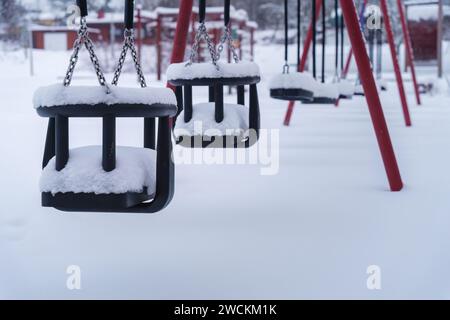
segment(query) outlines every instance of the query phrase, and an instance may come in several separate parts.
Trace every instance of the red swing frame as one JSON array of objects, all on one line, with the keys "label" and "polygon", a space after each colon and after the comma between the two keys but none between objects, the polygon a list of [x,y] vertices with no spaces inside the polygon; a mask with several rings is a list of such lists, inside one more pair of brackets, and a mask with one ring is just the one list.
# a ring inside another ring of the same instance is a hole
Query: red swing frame
[{"label": "red swing frame", "polygon": [[[410,69],[413,82],[414,90],[417,104],[421,106],[421,98],[420,94],[419,85],[417,79],[411,40],[409,29],[407,24],[405,10],[404,5],[401,0],[397,0],[397,6],[401,22],[403,37],[405,45],[405,50],[407,55],[408,63],[410,60]],[[392,35],[392,32],[390,20],[388,12],[388,8],[386,4],[386,0],[382,0],[381,7],[385,19],[389,20],[389,29],[386,24],[386,29],[391,30],[390,34]],[[350,49],[342,76],[344,78],[347,76],[350,66],[353,54],[352,48]],[[403,87],[403,79],[400,80],[396,72],[396,77],[398,85],[400,92],[404,91],[405,90],[400,88]],[[391,56],[393,53],[397,57],[395,50],[395,45],[396,44],[392,45],[393,39],[389,41]],[[393,62],[395,70],[397,67],[394,65],[398,64],[398,70],[401,70],[396,57]],[[409,110],[405,116],[405,121],[408,127]],[[405,108],[405,101],[401,93],[400,93],[402,101],[403,108]],[[369,0],[365,0],[364,5],[367,5],[368,1]],[[406,109],[408,109],[407,102],[406,103]],[[410,119],[409,121],[409,127],[411,124]],[[389,37],[389,31],[388,34]],[[401,77],[401,71],[400,74]]]},{"label": "red swing frame", "polygon": [[[373,76],[364,41],[361,32],[355,6],[353,1],[344,0],[340,0],[340,2],[348,32],[363,86],[376,136],[385,168],[391,191],[399,191],[403,189],[403,184],[387,125],[382,108],[375,81]],[[180,0],[179,14],[171,59],[171,63],[179,63],[183,61],[188,38],[189,24],[192,12],[193,0]],[[310,26],[299,68],[301,72],[305,66],[312,38],[312,26]],[[316,0],[317,10],[319,15],[323,0]]]}]

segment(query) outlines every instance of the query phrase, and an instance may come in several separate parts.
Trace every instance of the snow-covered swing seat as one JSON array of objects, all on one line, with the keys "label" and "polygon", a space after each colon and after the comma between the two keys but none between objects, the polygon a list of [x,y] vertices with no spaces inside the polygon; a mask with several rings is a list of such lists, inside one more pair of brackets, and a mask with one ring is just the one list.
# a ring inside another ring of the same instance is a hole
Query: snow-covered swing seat
[{"label": "snow-covered swing seat", "polygon": [[[147,88],[136,54],[133,31],[133,0],[126,1],[125,39],[121,57],[112,82],[113,86],[108,87],[87,31],[86,20],[87,13],[86,1],[76,1],[82,12],[81,23],[78,38],[74,45],[74,51],[64,83],[39,88],[35,93],[33,103],[38,114],[49,119],[40,186],[42,194],[42,205],[64,211],[153,213],[161,210],[169,204],[174,194],[174,167],[171,157],[171,130],[169,118],[175,116],[177,111],[175,94],[168,88]],[[74,117],[103,118],[103,146],[92,146],[69,149],[69,119]],[[144,117],[144,148],[124,147],[116,147],[116,120],[120,117]],[[96,71],[100,86],[70,86],[79,51],[83,43],[88,50]],[[142,88],[132,88],[116,87],[128,48],[131,50],[140,82]],[[158,118],[158,135],[155,135],[155,118]]]},{"label": "snow-covered swing seat", "polygon": [[[289,44],[288,11],[288,0],[284,0],[284,59],[283,72],[273,77],[269,83],[270,95],[272,99],[291,101],[312,101],[314,97],[314,93],[317,88],[317,83],[313,76],[306,72],[290,72],[290,67],[288,63]],[[297,57],[299,60],[301,45],[301,16],[300,12],[301,8],[301,3],[299,0],[297,3]],[[301,70],[300,63],[298,59],[297,70]]]},{"label": "snow-covered swing seat", "polygon": [[316,81],[312,75],[306,72],[295,72],[291,73],[286,72],[277,75],[271,79],[269,86],[270,90],[270,94],[272,98],[280,100],[293,101],[312,101],[314,97],[314,92],[316,92],[318,85]]},{"label": "snow-covered swing seat", "polygon": [[338,88],[339,94],[339,99],[352,99],[352,98],[355,93],[355,84],[347,79],[342,78],[336,83]]},{"label": "snow-covered swing seat", "polygon": [[[189,62],[171,64],[167,71],[167,77],[170,84],[175,86],[179,112],[174,129],[174,133],[177,143],[184,147],[197,148],[247,148],[256,143],[259,137],[260,117],[257,85],[260,81],[260,72],[259,67],[255,62],[241,62],[233,46],[229,20],[230,1],[225,1],[225,11],[224,18],[225,22],[224,33],[221,39],[217,53],[208,34],[205,24],[205,15],[206,5],[205,0],[200,0],[199,25]],[[211,62],[195,62],[200,41],[203,37],[206,41],[211,57]],[[209,97],[208,102],[193,104],[193,87],[203,87],[208,87]],[[237,103],[224,103],[224,86],[237,86]],[[223,48],[227,41],[233,56],[234,63],[220,62],[220,54]],[[249,86],[249,107],[246,107],[245,86]]]}]

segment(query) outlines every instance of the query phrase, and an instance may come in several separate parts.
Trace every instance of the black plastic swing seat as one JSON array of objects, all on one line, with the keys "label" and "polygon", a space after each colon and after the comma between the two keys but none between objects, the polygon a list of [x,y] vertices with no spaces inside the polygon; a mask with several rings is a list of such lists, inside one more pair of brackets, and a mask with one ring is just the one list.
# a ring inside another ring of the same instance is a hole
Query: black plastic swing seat
[{"label": "black plastic swing seat", "polygon": [[64,169],[56,170],[56,157],[52,158],[43,170],[40,183],[42,194],[43,206],[71,208],[75,210],[83,209],[91,211],[94,207],[98,210],[110,210],[114,208],[129,208],[154,198],[156,182],[156,151],[144,148],[128,147],[116,147],[117,168],[107,173],[102,166],[102,146],[89,146],[69,150],[69,157]]},{"label": "black plastic swing seat", "polygon": [[65,193],[59,193],[53,194],[49,192],[42,192],[42,207],[52,207],[61,211],[74,212],[112,212],[117,210],[117,208],[130,209],[144,202],[152,200],[154,196],[149,196],[145,190],[141,193],[135,192],[130,192],[119,194],[106,194],[84,193],[75,193],[71,192]]},{"label": "black plastic swing seat", "polygon": [[113,114],[117,117],[133,117],[152,118],[170,116],[176,115],[177,111],[176,105],[164,104],[129,104],[121,103],[119,104],[112,104],[108,105],[104,104],[86,105],[87,104],[53,106],[49,107],[45,106],[36,108],[38,114],[43,117],[54,117],[58,115],[66,117],[87,117],[85,118],[94,117],[101,117]]},{"label": "black plastic swing seat", "polygon": [[256,84],[261,81],[259,67],[255,62],[224,63],[219,61],[217,63],[217,67],[211,63],[194,63],[188,66],[186,62],[171,64],[167,71],[167,77],[169,82],[174,86],[183,86],[187,85],[194,86],[212,86],[216,85],[231,86],[236,86]]},{"label": "black plastic swing seat", "polygon": [[338,99],[333,98],[323,97],[316,97],[311,101],[306,101],[302,103],[307,104],[336,104],[337,100]]},{"label": "black plastic swing seat", "polygon": [[192,118],[186,122],[184,121],[185,115],[183,110],[175,124],[174,133],[176,139],[176,143],[184,147],[195,148],[247,148],[257,142],[257,131],[249,131],[249,120],[248,118],[249,110],[245,105],[224,103],[224,119],[220,122],[216,122],[214,118],[215,114],[215,106],[214,102],[197,104],[192,107]]},{"label": "black plastic swing seat", "polygon": [[[48,127],[43,164],[43,173],[41,179],[42,205],[64,211],[88,212],[155,213],[165,208],[170,202],[174,193],[174,165],[171,156],[172,148],[170,118],[176,115],[177,111],[175,94],[170,89],[148,88],[143,89],[111,88],[111,93],[107,94],[102,87],[64,87],[58,85],[37,89],[34,98],[34,105],[39,115],[50,118]],[[69,119],[73,117],[99,117],[103,119],[103,145],[69,149]],[[116,121],[117,117],[129,117],[144,118],[144,148],[116,147]],[[84,94],[84,96],[66,96],[70,93]],[[158,121],[157,135],[155,129],[156,117]]]},{"label": "black plastic swing seat", "polygon": [[294,72],[292,73],[285,73],[279,74],[272,78],[269,86],[270,88],[270,96],[275,99],[289,101],[312,101],[314,97],[314,93],[317,89],[317,83],[313,76],[308,73],[304,72]]},{"label": "black plastic swing seat", "polygon": [[364,89],[362,85],[356,85],[355,87],[355,91],[354,95],[359,96],[365,96],[365,94]]},{"label": "black plastic swing seat", "polygon": [[139,117],[150,118],[172,116],[176,114],[177,110],[175,97],[171,89],[163,88],[136,88],[110,87],[110,94],[106,93],[105,88],[98,86],[75,86],[65,87],[59,84],[39,88],[34,95],[34,105],[39,115],[43,117],[54,117],[57,115],[67,117],[101,117],[112,114],[117,117]]},{"label": "black plastic swing seat", "polygon": [[250,77],[227,77],[207,78],[209,77],[190,79],[173,79],[169,80],[170,84],[177,86],[182,86],[186,85],[195,86],[212,86],[216,85],[231,86],[235,86],[256,84],[260,82],[261,78],[258,76],[254,76]]},{"label": "black plastic swing seat", "polygon": [[300,89],[276,88],[278,89],[270,89],[270,97],[274,99],[288,101],[298,101],[305,102],[312,101],[314,98],[314,92],[302,89]]},{"label": "black plastic swing seat", "polygon": [[304,104],[336,104],[340,94],[337,85],[332,83],[328,84],[324,83],[319,83],[317,89],[314,94],[314,99],[311,101],[305,101]]},{"label": "black plastic swing seat", "polygon": [[388,85],[386,80],[382,79],[377,79],[376,83],[377,83],[378,88],[382,91],[387,91],[388,89]]},{"label": "black plastic swing seat", "polygon": [[339,92],[339,99],[352,99],[353,96],[355,92],[355,84],[345,79],[341,79],[337,84]]},{"label": "black plastic swing seat", "polygon": [[188,148],[233,148],[237,149],[242,148],[248,148],[257,143],[257,139],[245,138],[239,138],[241,137],[226,135],[228,136],[217,136],[209,137],[201,135],[197,135],[195,136],[178,136],[176,139],[176,144]]},{"label": "black plastic swing seat", "polygon": [[[174,132],[176,143],[183,147],[194,148],[248,148],[258,142],[260,126],[260,116],[257,84],[260,80],[259,69],[258,65],[252,62],[226,63],[217,62],[218,69],[211,63],[195,63],[189,66],[185,63],[173,64],[168,68],[167,76],[170,84],[175,85],[179,112],[175,124]],[[193,105],[193,89],[196,85],[208,87],[209,93],[209,102]],[[237,104],[224,103],[224,88],[228,85],[237,87]],[[248,108],[246,104],[245,86],[249,87]],[[205,130],[194,128],[196,124],[205,125]],[[216,132],[205,132],[211,130]],[[224,132],[228,130],[233,132]]]}]

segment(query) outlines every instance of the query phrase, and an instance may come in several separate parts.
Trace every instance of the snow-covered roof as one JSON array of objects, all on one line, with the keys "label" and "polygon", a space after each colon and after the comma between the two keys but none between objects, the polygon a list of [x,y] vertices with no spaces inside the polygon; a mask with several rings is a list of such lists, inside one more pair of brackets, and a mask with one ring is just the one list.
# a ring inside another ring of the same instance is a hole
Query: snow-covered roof
[{"label": "snow-covered roof", "polygon": [[408,20],[412,21],[431,20],[437,20],[438,18],[438,6],[434,4],[429,4],[425,5],[413,6],[408,7],[407,16],[408,14]]},{"label": "snow-covered roof", "polygon": [[247,27],[251,28],[256,29],[258,28],[258,24],[254,21],[247,21],[246,24]]},{"label": "snow-covered roof", "polygon": [[88,15],[86,21],[87,19],[87,23],[123,23],[124,19],[124,17],[123,13],[118,13],[113,12],[115,13],[105,13],[103,17],[98,17],[97,14],[93,15]]},{"label": "snow-covered roof", "polygon": [[140,15],[141,13],[141,17],[149,19],[156,19],[157,17],[157,11],[141,10]]},{"label": "snow-covered roof", "polygon": [[35,25],[31,25],[29,28],[30,31],[75,31],[75,32],[77,31],[76,28],[65,26],[51,26]]},{"label": "snow-covered roof", "polygon": [[431,3],[438,4],[439,2],[439,0],[406,0],[408,1],[404,1],[405,5],[416,5],[433,4]]},{"label": "snow-covered roof", "polygon": [[161,7],[157,7],[154,12],[157,14],[165,15],[166,14],[178,14],[179,12],[179,8]]},{"label": "snow-covered roof", "polygon": [[[35,25],[31,25],[28,30],[31,31],[40,31],[59,32],[63,32],[70,31],[77,32],[77,28],[76,26],[72,27],[66,26],[53,26]],[[100,33],[99,29],[93,28],[88,28],[89,33]]]},{"label": "snow-covered roof", "polygon": [[42,11],[36,15],[36,18],[40,20],[57,20],[65,17],[66,15],[66,13],[62,11]]}]

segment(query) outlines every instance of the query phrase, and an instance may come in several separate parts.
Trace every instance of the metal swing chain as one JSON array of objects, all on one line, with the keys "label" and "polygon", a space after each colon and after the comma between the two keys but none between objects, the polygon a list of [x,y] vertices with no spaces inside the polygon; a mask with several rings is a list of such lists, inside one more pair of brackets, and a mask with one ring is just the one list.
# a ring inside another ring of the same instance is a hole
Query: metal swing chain
[{"label": "metal swing chain", "polygon": [[123,45],[118,64],[115,70],[113,79],[112,83],[115,87],[118,83],[119,79],[124,64],[128,49],[130,49],[132,58],[133,60],[140,85],[143,88],[147,87],[146,82],[138,56],[136,49],[135,43],[134,30],[132,29],[126,29],[124,32],[124,41]]},{"label": "metal swing chain", "polygon": [[230,22],[228,25],[224,27],[223,33],[218,47],[216,59],[217,61],[220,60],[221,53],[223,52],[225,43],[227,42],[228,46],[230,49],[232,53],[233,58],[235,62],[235,63],[239,63],[240,60],[238,55],[236,51],[236,48],[233,43],[232,33],[231,31]]},{"label": "metal swing chain", "polygon": [[288,50],[289,46],[288,41],[288,33],[289,29],[288,18],[288,0],[284,0],[284,37],[285,35],[284,44],[284,54],[285,62],[283,66],[283,74],[289,74],[289,71],[290,67],[288,61]]},{"label": "metal swing chain", "polygon": [[89,53],[90,59],[94,67],[96,74],[98,80],[100,85],[106,88],[107,93],[109,93],[109,88],[100,65],[99,60],[95,52],[94,45],[89,37],[86,19],[87,18],[83,17],[81,19],[80,29],[78,31],[78,36],[74,43],[74,49],[70,59],[70,61],[63,84],[66,87],[70,85],[71,83],[75,67],[77,63],[81,46],[84,44]]},{"label": "metal swing chain", "polygon": [[218,71],[219,67],[217,63],[217,56],[216,52],[215,47],[209,35],[204,22],[200,22],[195,38],[195,40],[191,50],[189,61],[185,66],[189,66],[193,64],[198,56],[198,52],[200,43],[202,38],[204,38],[207,44],[208,49],[210,54],[213,65],[215,66]]}]

